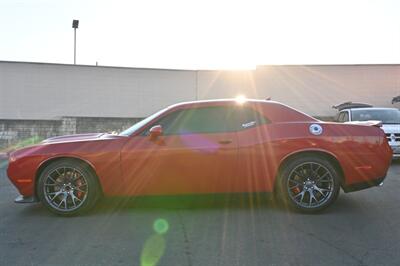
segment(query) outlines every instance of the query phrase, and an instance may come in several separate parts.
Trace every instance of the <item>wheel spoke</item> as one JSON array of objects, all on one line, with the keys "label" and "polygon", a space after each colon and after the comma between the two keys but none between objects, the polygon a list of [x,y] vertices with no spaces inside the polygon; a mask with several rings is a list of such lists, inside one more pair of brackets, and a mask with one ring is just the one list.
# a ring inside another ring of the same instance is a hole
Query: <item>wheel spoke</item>
[{"label": "wheel spoke", "polygon": [[76,170],[74,168],[73,171],[71,182],[73,182],[78,179],[78,174]]},{"label": "wheel spoke", "polygon": [[316,179],[315,182],[320,182],[326,178],[328,174],[330,177],[330,174],[327,170],[324,174]]},{"label": "wheel spoke", "polygon": [[[331,190],[329,189],[321,188],[317,186],[314,186],[315,191],[316,190],[325,197],[330,191],[331,193]],[[324,192],[329,192],[325,194],[324,193]]]},{"label": "wheel spoke", "polygon": [[310,197],[310,206],[312,204],[312,200],[315,200],[316,203],[320,203],[319,202],[316,197],[315,198],[314,191],[312,190],[309,191]]},{"label": "wheel spoke", "polygon": [[331,183],[331,180],[320,180],[317,182],[322,183]]},{"label": "wheel spoke", "polygon": [[48,178],[55,184],[61,184],[59,182],[55,180],[49,175],[48,174]]},{"label": "wheel spoke", "polygon": [[[53,202],[59,195],[63,193],[64,192],[58,191],[57,191],[52,199],[50,199],[50,202]],[[49,196],[49,193],[48,194]]]},{"label": "wheel spoke", "polygon": [[297,197],[301,196],[300,200],[298,202],[302,203],[304,198],[305,194],[306,191],[304,190],[302,191],[296,195],[295,194],[294,198],[299,198]]},{"label": "wheel spoke", "polygon": [[56,195],[57,194],[58,195],[62,193],[60,190],[59,191],[51,192],[47,193],[47,195]]},{"label": "wheel spoke", "polygon": [[301,174],[297,171],[294,171],[294,174],[304,179],[306,178],[305,175]]},{"label": "wheel spoke", "polygon": [[302,183],[302,182],[292,179],[290,179],[289,182],[292,182],[298,185],[301,185]]},{"label": "wheel spoke", "polygon": [[45,184],[45,186],[51,186],[49,187],[56,186],[60,186],[60,184],[56,183],[52,184]]},{"label": "wheel spoke", "polygon": [[72,202],[74,206],[75,207],[76,207],[75,198],[74,193],[73,195],[73,191],[70,195]]},{"label": "wheel spoke", "polygon": [[59,177],[63,174],[59,174],[61,173],[57,170],[59,169],[57,169],[55,170]]},{"label": "wheel spoke", "polygon": [[322,166],[318,164],[318,165],[317,169],[312,171],[312,175],[314,178],[318,176],[318,172],[321,167]]},{"label": "wheel spoke", "polygon": [[76,201],[74,200],[77,200],[81,202],[81,200],[73,194],[73,191],[70,195],[72,199],[72,201],[75,207],[76,205]]},{"label": "wheel spoke", "polygon": [[304,202],[303,201],[305,194],[305,190],[303,190],[302,195],[300,201],[300,202]]},{"label": "wheel spoke", "polygon": [[75,187],[75,191],[76,190],[80,192],[86,193],[86,191],[79,189],[81,188]]},{"label": "wheel spoke", "polygon": [[65,209],[67,209],[66,204],[66,199],[67,197],[64,193],[64,197],[60,202],[57,207],[60,207],[64,202],[65,204]]},{"label": "wheel spoke", "polygon": [[292,188],[298,187],[302,185],[303,185],[303,183],[299,181],[293,179],[289,179],[289,182],[296,184],[295,185],[290,187],[289,189],[294,189]]}]

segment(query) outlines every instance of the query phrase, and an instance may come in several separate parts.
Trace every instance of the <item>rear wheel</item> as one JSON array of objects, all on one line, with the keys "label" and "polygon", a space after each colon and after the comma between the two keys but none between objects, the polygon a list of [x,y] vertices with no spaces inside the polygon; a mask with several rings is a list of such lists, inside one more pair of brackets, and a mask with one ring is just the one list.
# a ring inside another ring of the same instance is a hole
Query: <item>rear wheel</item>
[{"label": "rear wheel", "polygon": [[280,177],[279,191],[283,196],[283,200],[291,207],[302,212],[311,213],[319,211],[329,206],[337,199],[340,188],[339,174],[333,165],[326,159],[313,156],[297,157],[285,165]]},{"label": "rear wheel", "polygon": [[83,213],[93,207],[99,198],[100,193],[97,179],[92,171],[85,164],[71,160],[62,160],[49,164],[42,172],[38,181],[37,193],[40,200],[44,206],[54,213],[65,216],[70,216]]}]

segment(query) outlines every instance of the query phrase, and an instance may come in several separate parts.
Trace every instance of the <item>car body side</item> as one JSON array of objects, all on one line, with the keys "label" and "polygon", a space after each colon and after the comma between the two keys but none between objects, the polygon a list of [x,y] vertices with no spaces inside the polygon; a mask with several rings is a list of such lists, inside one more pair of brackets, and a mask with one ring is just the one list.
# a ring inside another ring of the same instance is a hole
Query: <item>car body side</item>
[{"label": "car body side", "polygon": [[[68,158],[82,162],[94,171],[105,195],[140,195],[163,194],[243,192],[266,192],[273,191],[281,169],[293,157],[311,153],[324,157],[332,162],[342,176],[342,186],[346,192],[375,185],[385,177],[392,157],[392,152],[381,129],[369,126],[322,122],[279,103],[268,101],[249,101],[243,104],[255,110],[267,118],[271,122],[231,133],[228,137],[235,139],[234,146],[229,149],[217,142],[218,134],[200,134],[202,139],[212,143],[214,148],[200,155],[210,162],[215,162],[208,165],[195,164],[201,150],[191,147],[190,143],[183,142],[189,152],[188,156],[176,161],[180,153],[177,149],[168,150],[168,136],[161,136],[160,141],[154,142],[141,133],[149,128],[160,117],[177,110],[213,106],[237,105],[235,101],[207,101],[174,105],[152,121],[130,136],[87,134],[54,139],[35,146],[22,149],[11,153],[9,159],[8,176],[23,196],[34,196],[37,179],[44,167],[55,160]],[[171,163],[185,171],[193,171],[195,178],[190,177],[174,180],[173,171],[168,173],[167,179],[163,180],[164,187],[157,186],[154,190],[145,188],[148,183],[161,181],[149,171],[145,172],[145,179],[134,180],[135,176],[131,171],[157,168],[159,160]],[[226,171],[216,179],[203,179],[208,182],[200,183],[201,179],[211,172],[220,173],[222,166]],[[323,130],[321,135],[313,135],[310,131],[311,124],[319,124]],[[130,161],[126,160],[130,150],[140,150],[140,147],[145,147],[144,153],[137,153]],[[162,157],[155,157],[161,146],[165,151]],[[226,161],[218,161],[221,154],[225,154]],[[181,182],[187,182],[185,186],[178,187]],[[225,176],[229,172],[233,176]],[[178,185],[177,189],[170,188]],[[199,141],[193,136],[194,141]],[[180,141],[180,137],[174,136]],[[174,157],[174,161],[168,160]]]}]

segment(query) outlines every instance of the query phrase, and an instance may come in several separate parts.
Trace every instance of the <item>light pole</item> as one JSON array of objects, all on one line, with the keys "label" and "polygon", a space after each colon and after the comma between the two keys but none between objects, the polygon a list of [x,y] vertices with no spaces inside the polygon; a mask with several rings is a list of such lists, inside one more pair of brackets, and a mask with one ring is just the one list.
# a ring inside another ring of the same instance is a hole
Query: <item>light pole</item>
[{"label": "light pole", "polygon": [[74,64],[76,64],[76,29],[77,29],[79,24],[79,20],[73,20],[72,27],[73,29],[74,27]]}]

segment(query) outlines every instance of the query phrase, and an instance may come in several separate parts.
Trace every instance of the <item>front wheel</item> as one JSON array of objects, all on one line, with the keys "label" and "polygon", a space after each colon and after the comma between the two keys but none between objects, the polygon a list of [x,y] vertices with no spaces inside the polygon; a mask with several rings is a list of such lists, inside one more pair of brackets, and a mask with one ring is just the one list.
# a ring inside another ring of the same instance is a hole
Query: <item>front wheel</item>
[{"label": "front wheel", "polygon": [[93,172],[86,166],[79,162],[71,160],[61,160],[50,164],[43,170],[38,180],[37,194],[43,205],[56,214],[64,216],[70,216],[83,213],[94,206],[99,197],[99,186],[96,178]]},{"label": "front wheel", "polygon": [[295,159],[289,162],[282,171],[280,178],[279,191],[283,196],[284,201],[291,207],[302,212],[311,213],[319,211],[329,206],[337,199],[340,189],[339,174],[333,165],[326,159],[312,156],[303,156]]}]

